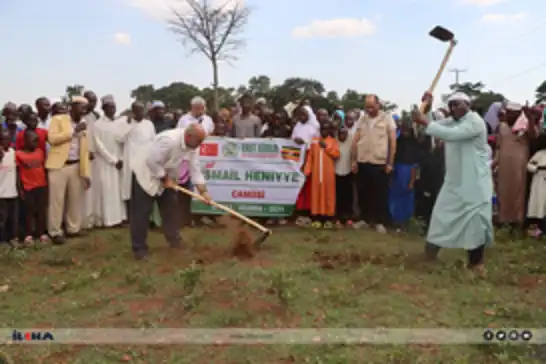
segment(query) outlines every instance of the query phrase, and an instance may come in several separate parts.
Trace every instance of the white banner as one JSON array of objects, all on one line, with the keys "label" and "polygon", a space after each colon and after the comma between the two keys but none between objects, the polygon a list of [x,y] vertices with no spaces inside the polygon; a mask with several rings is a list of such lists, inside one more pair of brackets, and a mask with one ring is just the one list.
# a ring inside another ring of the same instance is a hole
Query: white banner
[{"label": "white banner", "polygon": [[85,345],[116,344],[156,345],[185,344],[367,344],[426,344],[449,345],[487,344],[546,344],[546,329],[524,329],[520,328],[506,329],[357,329],[228,329],[50,329],[39,329],[0,329],[1,344],[81,344]]},{"label": "white banner", "polygon": [[[202,170],[207,182],[208,191],[215,201],[228,206],[249,216],[288,216],[292,214],[299,192],[305,180],[301,170],[304,159],[304,148],[287,139],[273,139],[257,138],[241,139],[212,137],[206,139],[200,149],[200,158]],[[213,214],[221,212],[210,206],[203,204],[198,201],[193,201],[192,212],[200,214]]]}]

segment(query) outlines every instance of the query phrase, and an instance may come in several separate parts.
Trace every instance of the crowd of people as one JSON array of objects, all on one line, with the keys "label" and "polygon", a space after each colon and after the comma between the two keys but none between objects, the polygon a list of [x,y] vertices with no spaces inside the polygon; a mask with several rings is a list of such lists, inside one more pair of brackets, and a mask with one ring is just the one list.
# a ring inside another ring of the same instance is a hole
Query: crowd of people
[{"label": "crowd of people", "polygon": [[[83,235],[87,229],[120,226],[138,212],[135,207],[134,158],[142,146],[153,142],[157,134],[198,124],[208,136],[243,138],[287,138],[308,148],[302,171],[306,177],[296,204],[296,215],[290,218],[297,224],[318,227],[373,227],[378,233],[405,229],[412,218],[418,218],[428,227],[436,200],[446,179],[444,143],[453,137],[442,132],[424,133],[418,115],[406,120],[383,110],[379,99],[373,95],[367,96],[362,109],[344,110],[340,107],[332,112],[324,109],[315,110],[306,100],[290,103],[282,110],[270,111],[266,100],[244,95],[234,107],[207,114],[205,100],[198,96],[193,99],[187,113],[177,110],[168,110],[160,100],[145,104],[135,101],[129,110],[120,115],[114,98],[108,95],[99,100],[93,92],[88,91],[82,96],[75,96],[67,103],[52,103],[45,97],[38,98],[34,105],[6,103],[2,111],[0,166],[0,241],[20,246],[50,243],[63,244],[67,237]],[[541,235],[546,228],[546,138],[541,135],[543,117],[541,110],[505,102],[493,104],[483,119],[473,111],[487,131],[488,158],[497,195],[494,199],[498,222],[517,230],[530,227],[534,235]],[[160,225],[178,209],[181,224],[193,224],[187,195],[177,195],[177,205],[157,203],[152,208],[152,224]],[[177,183],[184,187],[192,187],[190,165],[182,160]],[[444,108],[428,112],[427,119],[440,124],[457,109]],[[472,100],[460,95],[451,102],[463,101],[470,106]],[[451,184],[461,183],[463,177],[451,177]],[[285,224],[285,218],[268,222]],[[465,163],[460,157],[450,163]],[[170,218],[169,225],[178,223]]]}]

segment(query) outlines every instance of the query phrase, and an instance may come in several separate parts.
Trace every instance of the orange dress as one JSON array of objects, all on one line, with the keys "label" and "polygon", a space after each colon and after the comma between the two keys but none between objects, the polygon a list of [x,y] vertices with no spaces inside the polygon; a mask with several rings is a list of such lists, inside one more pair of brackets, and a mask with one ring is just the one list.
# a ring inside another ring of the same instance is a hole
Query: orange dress
[{"label": "orange dress", "polygon": [[[308,153],[308,157],[304,167],[304,174],[310,178],[311,182],[311,215],[327,216],[332,217],[335,215],[336,205],[335,162],[340,156],[339,146],[337,140],[331,137],[324,138],[314,138]],[[326,147],[322,148],[318,143],[322,140],[326,143]]]}]

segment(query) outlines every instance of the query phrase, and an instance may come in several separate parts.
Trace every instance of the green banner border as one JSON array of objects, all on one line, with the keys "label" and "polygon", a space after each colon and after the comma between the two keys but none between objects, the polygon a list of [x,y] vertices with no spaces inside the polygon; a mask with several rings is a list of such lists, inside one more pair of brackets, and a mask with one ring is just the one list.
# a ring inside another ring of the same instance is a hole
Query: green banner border
[{"label": "green banner border", "polygon": [[[245,203],[237,202],[237,203],[217,201],[220,204],[224,205],[246,216],[265,217],[278,217],[291,216],[293,213],[295,208],[295,204],[273,204]],[[191,210],[193,214],[214,215],[223,215],[225,212],[214,207],[197,200],[192,200]]]}]

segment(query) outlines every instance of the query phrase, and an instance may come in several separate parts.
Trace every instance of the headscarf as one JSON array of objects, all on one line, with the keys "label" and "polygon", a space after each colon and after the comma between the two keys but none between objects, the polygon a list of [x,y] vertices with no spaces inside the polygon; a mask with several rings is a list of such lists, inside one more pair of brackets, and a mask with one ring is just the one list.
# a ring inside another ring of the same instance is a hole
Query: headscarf
[{"label": "headscarf", "polygon": [[320,125],[315,115],[310,106],[306,105],[302,107],[307,111],[309,118],[307,122],[305,123],[298,121],[295,126],[292,132],[291,139],[301,138],[305,143],[311,143],[312,139],[320,135]]},{"label": "headscarf", "polygon": [[[396,145],[395,163],[406,164],[414,164],[418,163],[418,156],[419,150],[417,141],[414,130],[410,122],[404,121],[400,129],[400,133]],[[410,135],[406,136],[402,135],[402,128],[408,128]]]},{"label": "headscarf", "polygon": [[342,127],[345,127],[345,112],[342,110],[335,110],[335,112],[334,113],[338,115],[341,119],[340,129]]},{"label": "headscarf", "polygon": [[316,116],[310,105],[304,105],[303,108],[307,111],[308,117],[309,118],[307,122],[313,125],[317,128],[320,129],[320,124]]},{"label": "headscarf", "polygon": [[484,120],[490,125],[493,130],[497,130],[496,129],[500,121],[499,120],[498,114],[499,112],[502,108],[502,102],[494,102],[489,108],[484,117]]}]

